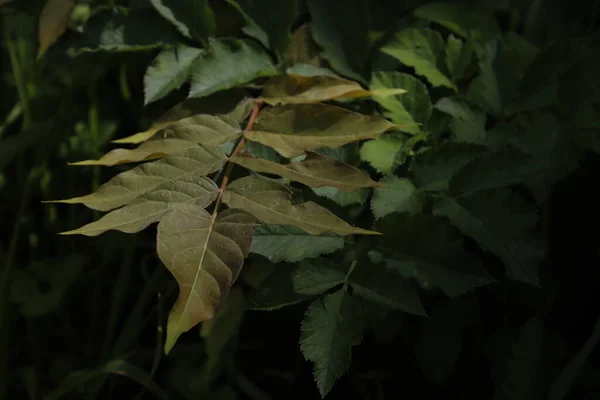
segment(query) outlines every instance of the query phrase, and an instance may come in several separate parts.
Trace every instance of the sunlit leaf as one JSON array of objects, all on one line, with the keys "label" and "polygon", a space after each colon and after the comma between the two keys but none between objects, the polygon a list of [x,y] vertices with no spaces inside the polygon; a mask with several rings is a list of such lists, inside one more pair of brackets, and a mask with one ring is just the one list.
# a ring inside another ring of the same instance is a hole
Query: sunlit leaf
[{"label": "sunlit leaf", "polygon": [[386,131],[397,126],[380,117],[355,113],[336,106],[317,104],[315,105],[290,105],[266,109],[260,113],[254,129],[245,135],[248,140],[255,141],[274,148],[278,152],[285,157],[291,158],[301,155],[307,150],[312,150],[322,147],[336,148],[348,143],[365,139],[377,138]]},{"label": "sunlit leaf", "polygon": [[393,173],[396,166],[396,156],[403,146],[405,142],[394,136],[388,135],[383,137],[365,142],[361,147],[360,152],[361,159],[367,162],[380,173],[386,175]]},{"label": "sunlit leaf", "polygon": [[325,233],[318,235],[311,235],[300,229],[292,226],[263,225],[254,230],[254,233],[251,251],[268,258],[271,262],[276,263],[283,261],[296,262],[301,260],[335,252],[344,247],[344,238],[338,235],[330,233]]},{"label": "sunlit leaf", "polygon": [[254,171],[264,173],[275,174],[288,179],[299,182],[311,187],[331,186],[343,191],[355,191],[364,187],[373,187],[378,186],[376,182],[370,179],[368,175],[356,168],[341,161],[313,152],[307,152],[306,158],[302,161],[285,164],[281,164],[253,157],[247,154],[232,158],[231,161],[237,164]]},{"label": "sunlit leaf", "polygon": [[205,177],[191,176],[185,179],[161,185],[156,189],[140,196],[126,206],[112,211],[96,221],[75,230],[69,231],[62,234],[82,234],[88,236],[96,236],[109,230],[116,230],[127,233],[135,233],[142,230],[154,222],[158,222],[165,213],[172,209],[173,205],[179,203],[196,205],[200,207],[205,207],[215,200],[218,193],[218,188],[213,181]]},{"label": "sunlit leaf", "polygon": [[142,195],[156,189],[160,190],[162,185],[168,185],[173,182],[195,176],[204,176],[219,169],[226,162],[226,157],[219,149],[199,147],[178,153],[150,163],[143,164],[120,174],[101,186],[97,191],[91,194],[66,200],[54,201],[71,204],[82,203],[90,208],[101,211],[107,211],[127,204]]},{"label": "sunlit leaf", "polygon": [[450,78],[445,59],[445,47],[443,39],[439,33],[430,29],[422,29],[410,28],[398,32],[391,41],[381,48],[381,51],[397,59],[406,65],[414,68],[417,74],[423,76],[434,86],[444,86],[449,88],[456,89]]},{"label": "sunlit leaf", "polygon": [[157,56],[148,68],[144,77],[144,102],[146,105],[162,98],[172,91],[180,87],[190,79],[194,64],[203,54],[205,50],[182,45],[162,50]]},{"label": "sunlit leaf", "polygon": [[270,56],[255,43],[249,40],[220,39],[211,41],[208,49],[193,67],[191,86],[189,97],[203,97],[222,90],[247,83],[257,78],[276,75],[276,70],[271,61]]},{"label": "sunlit leaf", "polygon": [[538,218],[536,209],[528,204],[523,198],[508,189],[495,189],[475,193],[469,196],[465,196],[455,199],[443,197],[434,209],[434,214],[446,217],[465,234],[472,237],[483,249],[496,254],[502,259],[506,266],[508,275],[514,279],[535,285],[539,285],[538,266],[545,254],[543,241],[537,229]]},{"label": "sunlit leaf", "polygon": [[169,352],[181,334],[187,331],[202,321],[213,318],[221,300],[235,281],[249,252],[252,238],[252,229],[256,224],[254,218],[248,214],[238,210],[227,210],[216,218],[199,206],[187,204],[179,204],[163,217],[158,226],[157,242],[158,254],[161,260],[173,275],[179,284],[179,295],[168,318],[165,352]]},{"label": "sunlit leaf", "polygon": [[302,333],[300,341],[302,352],[307,360],[314,362],[314,376],[322,397],[327,395],[338,378],[346,372],[350,365],[352,347],[360,343],[362,339],[362,323],[359,312],[355,303],[345,289],[340,289],[334,293],[327,295],[323,298],[315,300],[309,307],[302,323]]},{"label": "sunlit leaf", "polygon": [[299,227],[308,233],[317,235],[327,232],[332,232],[340,235],[359,234],[379,234],[375,232],[351,226],[331,212],[315,203],[308,202],[292,206],[291,199],[291,191],[286,187],[271,181],[252,176],[248,176],[235,181],[227,187],[222,200],[230,207],[242,209],[250,213],[263,222],[267,224],[290,225]]},{"label": "sunlit leaf", "polygon": [[397,270],[406,278],[416,279],[422,287],[429,289],[439,289],[450,297],[460,296],[476,288],[490,283],[494,281],[485,270],[478,258],[463,249],[463,235],[446,220],[421,213],[414,215],[403,213],[394,213],[385,217],[375,226],[384,233],[378,239],[378,248],[384,253],[384,261],[388,266]]},{"label": "sunlit leaf", "polygon": [[401,179],[395,176],[390,176],[382,178],[379,182],[384,186],[373,190],[373,196],[371,202],[371,209],[374,216],[378,219],[394,212],[404,212],[415,213],[421,211],[422,205],[415,187],[409,179]]},{"label": "sunlit leaf", "polygon": [[38,58],[42,56],[51,45],[59,39],[66,31],[71,12],[75,9],[76,1],[74,0],[47,0],[41,12],[39,23],[38,37],[39,41]]},{"label": "sunlit leaf", "polygon": [[372,96],[383,98],[407,92],[403,88],[380,87],[369,90],[365,90],[356,82],[337,77],[320,75],[307,77],[298,75],[285,75],[272,78],[267,83],[263,89],[262,97],[267,104],[303,104],[318,103],[336,99],[347,99]]},{"label": "sunlit leaf", "polygon": [[185,36],[189,38],[202,39],[207,39],[216,34],[215,18],[212,10],[207,0],[179,1],[181,0],[149,0],[154,7],[164,18],[170,22]]},{"label": "sunlit leaf", "polygon": [[384,96],[374,95],[374,100],[378,103],[386,110],[385,115],[398,125],[400,130],[406,132],[415,134],[422,130],[423,125],[428,121],[432,111],[432,107],[427,87],[418,79],[410,75],[397,72],[385,72],[380,71],[373,73],[371,79],[371,89],[377,92],[383,89],[405,89],[407,93],[394,96]]}]

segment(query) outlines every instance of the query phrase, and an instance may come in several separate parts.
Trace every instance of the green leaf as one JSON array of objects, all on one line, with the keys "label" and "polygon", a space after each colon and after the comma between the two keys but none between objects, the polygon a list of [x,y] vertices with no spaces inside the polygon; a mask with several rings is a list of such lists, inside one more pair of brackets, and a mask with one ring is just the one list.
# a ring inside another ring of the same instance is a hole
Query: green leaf
[{"label": "green leaf", "polygon": [[451,179],[460,169],[485,151],[485,147],[466,143],[456,143],[448,141],[417,155],[410,165],[411,179],[419,189],[425,190],[438,191],[447,190]]},{"label": "green leaf", "polygon": [[[89,19],[82,34],[75,36],[69,50],[70,54],[75,55],[87,52],[104,51],[139,51],[152,49],[178,43],[178,34],[175,28],[150,9],[129,10],[121,7],[117,7],[100,11]],[[152,25],[152,29],[147,28]]]},{"label": "green leaf", "polygon": [[304,77],[321,76],[327,76],[339,78],[339,75],[327,68],[318,67],[313,65],[309,64],[296,63],[286,69],[286,74],[300,76]]},{"label": "green leaf", "polygon": [[385,187],[374,189],[373,196],[371,202],[371,209],[374,216],[378,219],[395,212],[406,212],[414,214],[421,211],[422,205],[415,187],[408,179],[401,179],[395,176],[390,176],[382,178],[379,182]]},{"label": "green leaf", "polygon": [[243,154],[237,157],[230,158],[230,161],[251,170],[262,173],[276,174],[284,178],[299,182],[311,187],[331,186],[343,191],[349,192],[358,190],[365,187],[375,187],[379,185],[367,175],[358,169],[341,161],[327,157],[315,152],[307,152],[304,160],[287,164],[281,164]]},{"label": "green leaf", "polygon": [[344,245],[344,238],[338,235],[329,233],[325,233],[318,235],[311,235],[300,229],[292,226],[263,225],[254,230],[254,236],[251,251],[267,258],[273,263],[277,263],[282,261],[295,262],[308,258],[318,257],[320,255],[332,253],[341,249]]},{"label": "green leaf", "polygon": [[396,271],[385,267],[380,264],[374,264],[366,265],[362,262],[358,262],[357,265],[350,275],[349,279],[349,283],[353,289],[354,294],[372,302],[376,303],[389,308],[401,310],[412,314],[425,316],[425,311],[418,295],[409,282]]},{"label": "green leaf", "polygon": [[162,189],[162,185],[168,186],[173,182],[186,179],[193,176],[204,176],[219,169],[226,162],[226,157],[220,150],[211,148],[198,147],[149,163],[143,164],[120,174],[101,186],[96,192],[88,195],[65,200],[53,201],[70,204],[82,203],[95,210],[108,211],[122,206],[151,191]]},{"label": "green leaf", "polygon": [[415,278],[424,288],[439,289],[450,297],[460,296],[476,288],[494,281],[483,268],[478,258],[463,249],[463,235],[444,219],[425,214],[410,215],[403,213],[394,213],[382,219],[376,226],[384,234],[378,238],[378,249],[383,252],[385,262],[389,267],[397,269],[405,278]]},{"label": "green leaf", "polygon": [[475,158],[460,168],[452,178],[449,185],[450,192],[455,196],[462,195],[486,189],[497,188],[524,183],[530,178],[544,171],[548,167],[544,164],[541,164],[531,157],[521,152],[508,148],[500,151],[488,151]]},{"label": "green leaf", "polygon": [[297,17],[298,9],[297,0],[263,0],[259,2],[254,0],[226,0],[231,4],[243,15],[249,25],[242,30],[247,34],[259,40],[265,47],[273,49],[278,55],[282,55],[288,47],[291,39],[291,27]]},{"label": "green leaf", "polygon": [[359,234],[379,234],[375,232],[351,226],[328,210],[312,202],[308,202],[297,205],[291,205],[291,191],[286,187],[272,181],[252,176],[248,176],[237,180],[229,185],[224,193],[223,200],[229,207],[242,209],[249,212],[266,224],[290,225],[299,227],[308,233],[317,235],[327,232],[332,232],[340,235]]},{"label": "green leaf", "polygon": [[446,51],[446,62],[450,76],[454,82],[455,82],[461,79],[469,66],[473,55],[473,48],[470,42],[465,43],[461,40],[454,37],[454,35],[450,34],[447,40]]},{"label": "green leaf", "polygon": [[301,155],[307,150],[312,150],[322,147],[336,148],[345,144],[365,139],[376,138],[386,131],[396,126],[385,119],[372,115],[366,115],[355,113],[339,107],[322,104],[314,105],[289,105],[265,109],[259,115],[254,129],[246,134],[247,139],[272,147],[284,157],[291,158]]},{"label": "green leaf", "polygon": [[361,146],[360,153],[361,159],[367,162],[380,173],[386,175],[392,174],[394,171],[396,166],[396,156],[403,147],[404,146],[404,142],[396,136],[391,135],[387,135],[374,140],[370,140],[366,142]]},{"label": "green leaf", "polygon": [[410,133],[415,134],[421,131],[423,125],[428,121],[431,114],[432,108],[427,87],[418,79],[410,75],[397,72],[383,72],[379,71],[372,74],[370,86],[372,90],[391,89],[405,89],[407,93],[394,96],[382,96],[374,95],[373,99],[382,106],[386,110],[385,115],[398,125],[399,130]]},{"label": "green leaf", "polygon": [[345,289],[341,289],[336,292],[314,301],[309,307],[302,323],[302,332],[300,341],[302,353],[306,359],[314,363],[314,376],[322,397],[327,396],[337,379],[347,371],[350,365],[352,347],[360,343],[362,339],[362,324],[355,303]]},{"label": "green leaf", "polygon": [[337,286],[344,283],[346,278],[346,270],[333,262],[320,259],[300,262],[292,276],[294,290],[298,293],[306,295],[320,295]]},{"label": "green leaf", "polygon": [[415,354],[418,362],[423,370],[436,384],[441,385],[445,384],[450,377],[454,369],[462,348],[462,336],[460,328],[457,324],[456,318],[445,309],[435,311],[431,316],[424,320],[415,347]]},{"label": "green leaf", "polygon": [[193,65],[204,54],[204,50],[183,45],[179,45],[176,47],[162,50],[157,56],[147,70],[144,79],[144,104],[146,105],[162,98],[188,81],[191,76]]},{"label": "green leaf", "polygon": [[456,199],[444,198],[435,206],[434,215],[445,216],[465,234],[474,238],[483,249],[498,255],[506,265],[508,275],[514,279],[535,285],[539,285],[538,266],[545,254],[544,243],[537,229],[538,218],[536,209],[530,205],[522,198],[508,189],[493,189],[476,193]]},{"label": "green leaf", "polygon": [[467,100],[478,105],[491,114],[498,117],[502,116],[506,105],[505,92],[502,85],[501,79],[498,75],[499,71],[495,64],[499,45],[497,40],[486,42],[479,54],[480,61],[479,63],[480,71],[479,75],[471,82],[467,90],[466,95]]},{"label": "green leaf", "polygon": [[544,327],[543,322],[539,316],[535,316],[525,323],[519,331],[509,351],[503,360],[499,360],[494,372],[495,390],[493,400],[522,400],[540,398],[541,394],[541,389],[538,384],[543,360]]},{"label": "green leaf", "polygon": [[429,3],[414,10],[413,14],[418,17],[437,23],[445,27],[451,31],[465,38],[481,39],[486,40],[492,39],[496,37],[500,34],[500,30],[496,21],[493,16],[487,13],[471,9],[461,4],[435,3]]},{"label": "green leaf", "polygon": [[216,34],[216,30],[215,17],[208,1],[204,0],[183,1],[177,0],[149,0],[154,7],[163,17],[174,25],[185,37],[201,40],[205,40]]},{"label": "green leaf", "polygon": [[294,265],[288,264],[252,263],[251,267],[242,270],[242,277],[252,287],[249,291],[247,299],[249,304],[249,309],[270,311],[279,309],[286,306],[296,304],[302,301],[312,298],[314,296],[300,294],[294,291],[292,276],[296,269]]},{"label": "green leaf", "polygon": [[402,63],[415,69],[416,74],[423,76],[434,86],[444,86],[452,89],[456,89],[449,76],[446,64],[445,55],[445,47],[443,39],[439,33],[430,29],[420,29],[413,28],[403,30],[397,33],[391,41],[381,48],[381,51],[401,61]]},{"label": "green leaf", "polygon": [[348,206],[353,204],[357,204],[361,205],[364,204],[370,192],[369,189],[364,188],[356,191],[350,192],[343,192],[335,188],[331,187],[322,187],[318,188],[313,188],[313,192],[319,196],[327,198],[333,201],[343,207]]},{"label": "green leaf", "polygon": [[75,0],[48,0],[45,4],[40,14],[38,34],[39,46],[37,57],[39,59],[54,42],[55,42],[66,32],[71,13],[76,5]]},{"label": "green leaf", "polygon": [[365,90],[356,82],[337,77],[325,75],[311,76],[307,77],[298,75],[286,75],[274,77],[270,79],[263,89],[262,97],[266,103],[274,105],[279,104],[305,104],[318,103],[336,99],[348,99],[372,96],[375,98],[384,98],[398,94],[407,93],[403,88],[380,87],[375,90]]},{"label": "green leaf", "polygon": [[218,91],[245,84],[257,78],[276,75],[276,70],[268,54],[252,41],[248,40],[225,39],[212,40],[206,53],[195,63],[192,74],[191,87],[189,97],[201,97],[209,95]]},{"label": "green leaf", "polygon": [[212,216],[201,207],[189,204],[178,204],[158,224],[157,242],[158,256],[179,283],[179,295],[168,317],[165,353],[169,352],[181,334],[187,331],[202,321],[209,320],[214,317],[221,298],[225,296],[236,279],[249,252],[252,239],[252,228],[256,226],[255,219],[248,214],[238,210],[227,210],[216,217]]},{"label": "green leaf", "polygon": [[308,0],[307,5],[311,16],[310,29],[313,39],[323,50],[322,55],[329,63],[335,71],[356,81],[365,82],[370,45],[368,35],[370,28],[370,21],[368,4],[367,0],[347,0],[341,8],[337,3],[327,0]]},{"label": "green leaf", "polygon": [[446,97],[441,99],[436,103],[435,108],[451,116],[452,120],[450,124],[450,129],[452,133],[454,141],[485,145],[487,141],[485,127],[487,118],[485,112],[472,106],[462,99],[455,97]]},{"label": "green leaf", "polygon": [[172,209],[175,204],[193,204],[200,207],[206,207],[216,199],[218,192],[218,187],[208,178],[196,176],[190,176],[183,179],[161,185],[157,188],[138,197],[124,207],[112,211],[100,219],[75,230],[64,232],[65,235],[78,234],[89,236],[96,236],[109,230],[116,230],[127,233],[135,233],[141,231],[151,224],[159,221],[163,215]]}]

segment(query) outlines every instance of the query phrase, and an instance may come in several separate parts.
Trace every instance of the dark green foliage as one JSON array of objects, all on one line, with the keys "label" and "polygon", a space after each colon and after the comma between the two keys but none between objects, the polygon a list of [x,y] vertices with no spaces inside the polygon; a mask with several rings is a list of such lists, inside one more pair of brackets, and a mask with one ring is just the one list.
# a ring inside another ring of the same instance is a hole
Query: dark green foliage
[{"label": "dark green foliage", "polygon": [[[422,399],[577,400],[600,398],[598,236],[600,191],[596,182],[600,169],[600,6],[593,1],[471,0],[441,2],[368,0],[112,0],[84,1],[54,0],[49,12],[45,0],[0,1],[1,51],[0,157],[0,399],[60,400],[114,398],[205,399]],[[182,282],[193,288],[178,321],[168,318]],[[69,13],[68,26],[38,29],[44,18],[62,18]],[[91,204],[94,211],[50,201]],[[99,237],[59,236],[58,232],[87,234]],[[157,228],[127,236],[159,221]],[[66,166],[83,159],[88,166]],[[124,144],[115,153],[112,140]]]}]

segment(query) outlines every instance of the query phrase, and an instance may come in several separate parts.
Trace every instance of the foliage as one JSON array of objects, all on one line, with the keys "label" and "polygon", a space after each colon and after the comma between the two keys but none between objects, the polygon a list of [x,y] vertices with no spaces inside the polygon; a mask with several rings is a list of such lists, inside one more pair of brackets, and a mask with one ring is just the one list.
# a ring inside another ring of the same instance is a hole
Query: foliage
[{"label": "foliage", "polygon": [[[598,65],[600,51],[596,15],[584,2],[577,13],[559,1],[538,2],[483,1],[435,3],[352,0],[343,4],[324,0],[118,1],[37,0],[30,2],[0,2],[3,27],[3,78],[7,93],[0,133],[0,181],[1,217],[13,223],[11,232],[2,235],[0,289],[0,397],[55,399],[135,394],[141,388],[160,398],[377,398],[405,396],[414,389],[427,398],[561,399],[599,396],[598,362],[592,357],[599,335],[592,319],[572,315],[587,306],[579,293],[592,293],[598,273],[572,269],[571,231],[555,226],[583,195],[567,185],[570,203],[558,209],[562,186],[598,163],[600,124]],[[47,338],[58,346],[59,357],[41,347]],[[571,318],[584,333],[566,328],[559,318]],[[316,387],[305,385],[311,366]],[[26,349],[32,361],[16,355]]]}]

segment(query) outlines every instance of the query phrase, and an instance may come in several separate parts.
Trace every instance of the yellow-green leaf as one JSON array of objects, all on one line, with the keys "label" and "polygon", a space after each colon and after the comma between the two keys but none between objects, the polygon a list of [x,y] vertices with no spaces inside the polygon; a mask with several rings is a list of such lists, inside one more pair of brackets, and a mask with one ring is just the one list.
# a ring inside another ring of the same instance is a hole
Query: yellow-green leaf
[{"label": "yellow-green leaf", "polygon": [[162,140],[156,140],[145,142],[135,149],[114,149],[99,159],[97,160],[87,160],[69,164],[81,166],[88,165],[95,165],[110,166],[127,163],[146,161],[164,157],[166,155],[178,153],[185,150],[197,147],[196,144],[180,139],[166,139]]},{"label": "yellow-green leaf", "polygon": [[252,238],[252,228],[256,226],[256,221],[252,216],[239,210],[227,210],[218,216],[209,214],[201,207],[189,204],[179,204],[163,217],[158,226],[157,245],[159,258],[173,275],[179,284],[179,295],[168,317],[165,353],[169,352],[181,334],[189,330],[200,322],[213,318],[221,301],[237,278],[250,249]]},{"label": "yellow-green leaf", "polygon": [[288,105],[266,109],[260,113],[254,129],[246,134],[247,139],[273,148],[284,157],[292,158],[301,155],[307,150],[312,150],[322,147],[336,148],[348,143],[368,139],[376,138],[386,131],[396,127],[396,125],[378,116],[355,113],[336,106],[321,104],[304,104],[302,105]]},{"label": "yellow-green leaf", "polygon": [[70,16],[76,4],[75,0],[48,0],[44,6],[41,13],[39,23],[39,48],[37,57],[40,58],[50,46],[56,42],[57,39],[65,33]]},{"label": "yellow-green leaf", "polygon": [[116,176],[102,186],[95,192],[85,196],[64,200],[53,201],[68,204],[82,203],[90,208],[101,211],[107,211],[120,207],[153,190],[162,188],[161,185],[167,185],[172,182],[184,179],[193,176],[203,176],[215,171],[221,167],[226,160],[226,156],[217,148],[205,148],[200,146],[164,158],[153,162],[140,165]]},{"label": "yellow-green leaf", "polygon": [[328,210],[311,201],[296,205],[291,204],[291,191],[286,187],[274,182],[253,176],[248,176],[233,182],[224,193],[223,200],[229,207],[241,209],[250,213],[263,222],[267,224],[292,225],[300,228],[310,234],[320,234],[326,232],[332,232],[340,235],[359,234],[376,234],[380,233],[351,226]]},{"label": "yellow-green leaf", "polygon": [[313,152],[307,152],[307,156],[303,161],[286,164],[281,164],[254,157],[247,153],[231,159],[231,161],[246,168],[257,172],[275,174],[288,179],[299,182],[311,187],[331,186],[343,191],[349,192],[358,190],[364,187],[374,187],[378,186],[377,182],[370,179],[368,175],[356,168],[341,161]]},{"label": "yellow-green leaf", "polygon": [[218,193],[218,188],[213,181],[205,177],[192,176],[185,179],[165,184],[156,189],[141,196],[126,206],[112,211],[96,221],[75,230],[64,232],[63,235],[79,234],[90,236],[96,236],[110,230],[116,230],[127,233],[135,233],[141,231],[151,224],[159,221],[164,214],[173,208],[173,205],[181,203],[192,204],[201,207],[205,207],[215,200]]},{"label": "yellow-green leaf", "polygon": [[262,97],[267,104],[303,104],[318,103],[335,99],[347,99],[372,96],[391,96],[406,93],[406,89],[384,88],[374,91],[364,89],[356,82],[332,76],[328,76],[322,75],[309,77],[297,75],[286,75],[272,78],[267,83],[263,90]]}]

